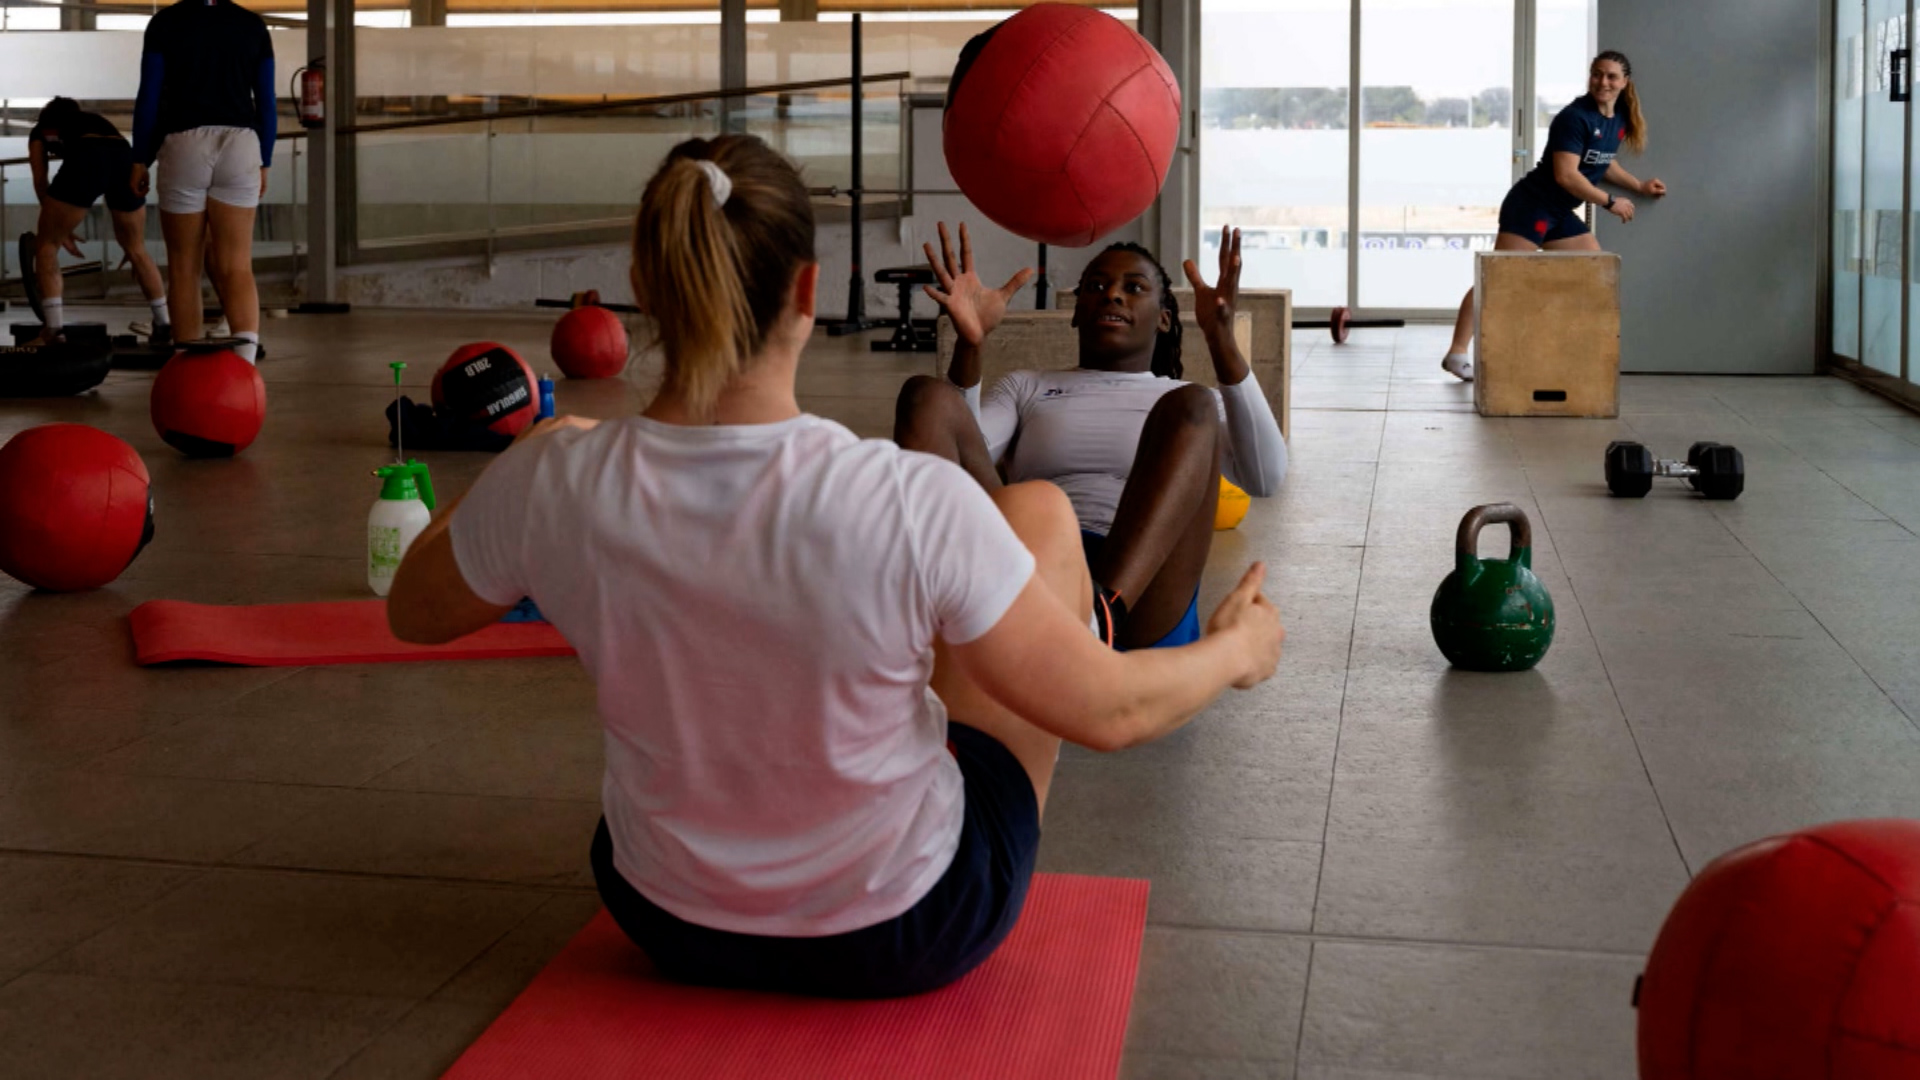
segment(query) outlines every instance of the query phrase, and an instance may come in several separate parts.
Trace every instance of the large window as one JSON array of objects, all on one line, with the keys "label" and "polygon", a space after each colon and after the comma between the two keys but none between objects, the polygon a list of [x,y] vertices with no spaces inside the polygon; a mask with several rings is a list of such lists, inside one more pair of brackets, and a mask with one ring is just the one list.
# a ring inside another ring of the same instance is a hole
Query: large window
[{"label": "large window", "polygon": [[[1555,112],[1584,90],[1594,0],[1202,0],[1201,217],[1203,256],[1211,259],[1223,223],[1242,227],[1248,286],[1291,289],[1300,308],[1362,305],[1375,309],[1441,312],[1454,308],[1471,284],[1473,252],[1493,247],[1499,204],[1513,181],[1538,155],[1538,140]],[[1531,53],[1515,56],[1516,27],[1533,26]]]}]

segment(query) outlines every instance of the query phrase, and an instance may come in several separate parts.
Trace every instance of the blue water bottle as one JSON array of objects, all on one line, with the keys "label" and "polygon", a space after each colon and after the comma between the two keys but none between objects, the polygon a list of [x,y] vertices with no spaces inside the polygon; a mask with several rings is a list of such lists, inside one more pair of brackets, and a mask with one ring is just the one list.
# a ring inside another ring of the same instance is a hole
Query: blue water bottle
[{"label": "blue water bottle", "polygon": [[539,396],[538,419],[552,418],[555,414],[554,389],[554,382],[550,377],[542,376],[537,380],[537,384]]}]

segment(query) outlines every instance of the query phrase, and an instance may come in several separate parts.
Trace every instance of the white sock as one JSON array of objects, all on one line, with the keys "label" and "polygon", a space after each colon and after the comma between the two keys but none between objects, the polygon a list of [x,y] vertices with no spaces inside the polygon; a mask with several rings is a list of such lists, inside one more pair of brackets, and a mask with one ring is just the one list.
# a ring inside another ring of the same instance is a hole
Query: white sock
[{"label": "white sock", "polygon": [[259,334],[255,332],[240,332],[235,335],[241,342],[234,350],[236,354],[250,363],[256,363]]},{"label": "white sock", "polygon": [[170,326],[170,321],[166,297],[150,301],[150,306],[153,316],[154,326],[159,327]]},{"label": "white sock", "polygon": [[55,334],[63,329],[64,307],[63,300],[58,298],[42,299],[41,306],[44,316],[43,328],[47,331]]}]

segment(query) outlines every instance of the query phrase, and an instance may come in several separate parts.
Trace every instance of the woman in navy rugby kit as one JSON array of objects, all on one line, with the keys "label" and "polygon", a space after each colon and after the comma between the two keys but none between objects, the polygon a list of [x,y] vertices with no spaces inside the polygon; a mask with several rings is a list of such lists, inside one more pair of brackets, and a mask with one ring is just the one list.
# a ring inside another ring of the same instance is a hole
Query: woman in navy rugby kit
[{"label": "woman in navy rugby kit", "polygon": [[[1511,189],[1500,209],[1495,251],[1600,251],[1599,244],[1578,210],[1584,204],[1596,204],[1626,223],[1634,219],[1634,203],[1597,187],[1602,180],[1633,193],[1658,198],[1668,191],[1658,178],[1640,182],[1615,160],[1622,150],[1640,154],[1646,146],[1647,128],[1632,80],[1631,62],[1621,52],[1607,51],[1595,58],[1589,72],[1589,93],[1573,102],[1554,117],[1540,164]],[[1464,298],[1443,368],[1460,379],[1471,381],[1474,374],[1468,352],[1472,336],[1473,292]]]}]

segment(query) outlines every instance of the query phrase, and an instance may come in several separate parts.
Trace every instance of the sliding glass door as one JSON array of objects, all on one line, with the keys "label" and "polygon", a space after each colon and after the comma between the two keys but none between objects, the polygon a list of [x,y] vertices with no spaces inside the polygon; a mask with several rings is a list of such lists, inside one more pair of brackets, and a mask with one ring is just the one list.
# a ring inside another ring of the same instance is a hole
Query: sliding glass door
[{"label": "sliding glass door", "polygon": [[1834,358],[1867,378],[1896,380],[1910,396],[1915,394],[1913,283],[1920,280],[1920,258],[1916,258],[1913,220],[1915,175],[1912,126],[1920,122],[1911,105],[1911,0],[1835,0],[1833,103],[1831,345]]}]

